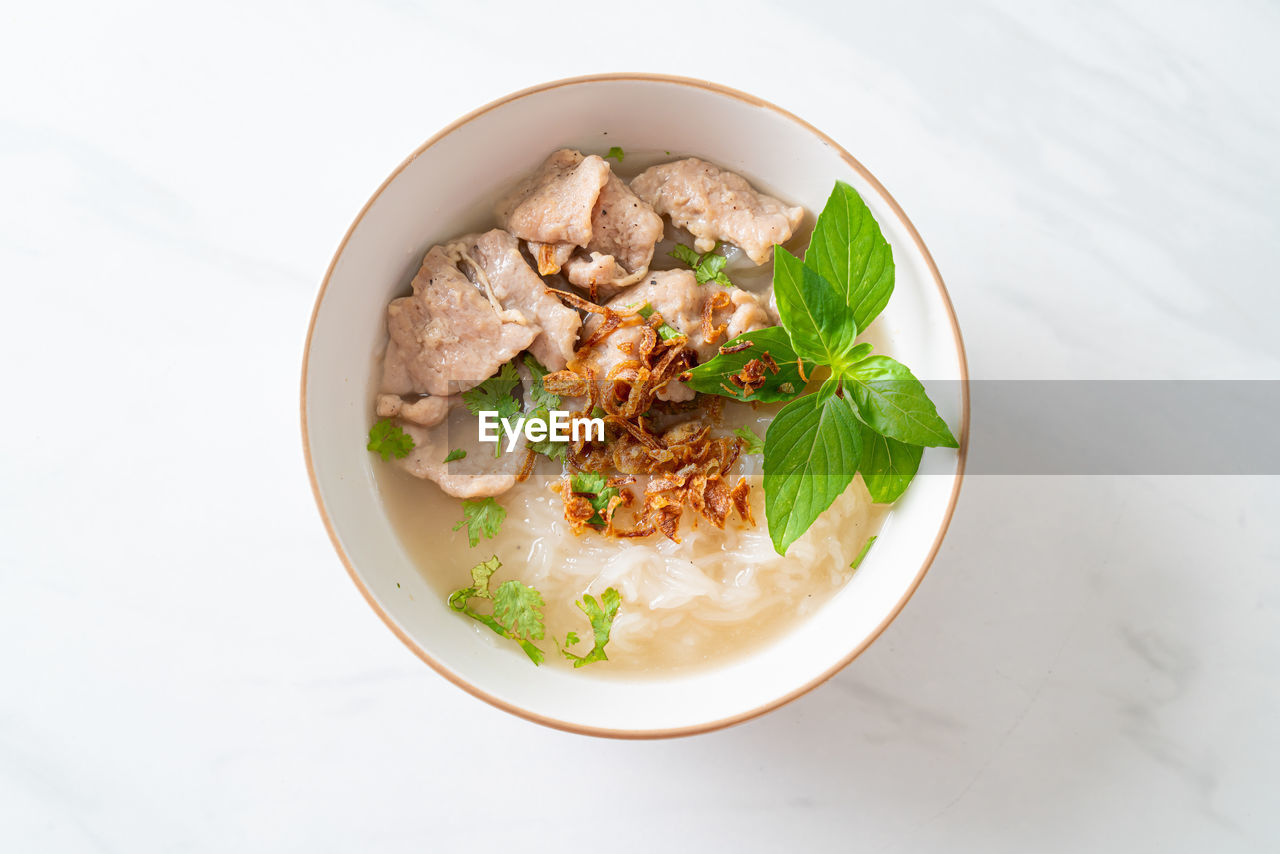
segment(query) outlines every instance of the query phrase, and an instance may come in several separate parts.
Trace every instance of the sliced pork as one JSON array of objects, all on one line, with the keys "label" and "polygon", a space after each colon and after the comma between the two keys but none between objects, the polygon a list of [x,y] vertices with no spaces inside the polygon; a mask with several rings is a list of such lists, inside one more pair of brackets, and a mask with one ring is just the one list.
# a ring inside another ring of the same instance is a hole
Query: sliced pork
[{"label": "sliced pork", "polygon": [[668,215],[675,225],[688,229],[695,237],[695,248],[701,252],[711,251],[719,239],[742,248],[755,264],[760,265],[770,260],[773,245],[787,242],[803,217],[803,208],[787,206],[778,199],[757,192],[744,178],[695,157],[649,168],[631,182],[631,189],[660,214]]},{"label": "sliced pork", "polygon": [[610,296],[620,288],[633,284],[646,274],[657,242],[663,237],[664,225],[662,219],[650,206],[633,193],[621,179],[611,174],[608,182],[601,192],[592,213],[592,235],[585,247],[564,266],[566,276],[571,283],[589,292],[593,299]]},{"label": "sliced pork", "polygon": [[452,405],[456,403],[457,397],[427,396],[408,399],[398,394],[379,394],[376,401],[376,413],[379,418],[391,418],[398,417],[424,427],[430,427],[439,423],[444,419]]},{"label": "sliced pork", "polygon": [[607,296],[645,276],[656,244],[663,236],[662,218],[611,171],[607,163],[596,155],[584,155],[570,148],[555,151],[534,174],[521,183],[498,207],[499,223],[517,237],[524,239],[541,275],[551,275],[563,271],[569,282],[589,292],[593,299]]},{"label": "sliced pork", "polygon": [[[479,442],[475,417],[464,407],[460,395],[448,398],[447,417],[429,427],[402,420],[398,424],[413,439],[415,447],[406,457],[392,461],[414,476],[435,482],[447,494],[460,498],[475,498],[499,495],[514,486],[519,468],[525,457],[523,438],[515,451],[505,452],[506,440],[502,440],[503,453],[495,458],[493,444]],[[445,457],[456,448],[468,452],[463,459],[445,463]]]},{"label": "sliced pork", "polygon": [[387,326],[390,340],[386,350],[381,392],[394,395],[423,394],[446,396],[474,387],[531,344],[542,329],[517,313],[501,314],[459,270],[442,246],[430,249],[413,281],[413,295],[393,300],[388,307]]},{"label": "sliced pork", "polygon": [[[572,246],[586,246],[592,237],[592,213],[601,191],[605,186],[611,174],[608,164],[597,155],[584,156],[573,149],[560,149],[549,156],[537,171],[523,182],[498,205],[499,224],[514,235],[531,243],[531,250],[542,266],[543,254],[536,244],[568,244]],[[558,270],[540,269],[544,275]]]},{"label": "sliced pork", "polygon": [[445,248],[457,253],[476,280],[476,285],[496,299],[503,310],[520,312],[529,326],[536,326],[540,331],[529,346],[530,352],[552,372],[563,369],[573,354],[581,319],[578,313],[547,292],[547,286],[528,264],[522,255],[515,237],[500,228],[480,234],[466,235]]},{"label": "sliced pork", "polygon": [[573,255],[577,248],[574,244],[566,243],[546,243],[528,242],[527,246],[537,265],[538,272],[543,275],[553,275],[560,272],[563,267]]}]

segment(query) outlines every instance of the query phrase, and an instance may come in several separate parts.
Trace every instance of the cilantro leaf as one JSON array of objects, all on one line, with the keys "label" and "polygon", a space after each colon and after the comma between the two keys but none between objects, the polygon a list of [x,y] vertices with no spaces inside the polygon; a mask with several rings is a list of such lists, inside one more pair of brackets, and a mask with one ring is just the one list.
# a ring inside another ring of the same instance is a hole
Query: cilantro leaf
[{"label": "cilantro leaf", "polygon": [[[657,328],[658,335],[665,341],[687,337],[677,329],[669,325],[665,321]],[[656,312],[651,304],[646,303],[636,311],[640,316],[647,320]]]},{"label": "cilantro leaf", "polygon": [[389,461],[393,456],[398,459],[408,456],[415,446],[414,440],[390,419],[381,419],[372,426],[369,432],[369,441],[367,445],[367,450],[380,454],[384,461]]},{"label": "cilantro leaf", "polygon": [[544,606],[543,598],[537,590],[516,580],[508,580],[498,587],[493,596],[494,618],[504,626],[513,638],[527,640],[541,640],[544,636],[544,625],[543,616],[540,609]]},{"label": "cilantro leaf", "polygon": [[502,366],[498,373],[472,388],[462,393],[465,404],[472,414],[477,414],[482,411],[496,411],[500,418],[504,417],[509,418],[519,412],[520,404],[512,394],[519,383],[519,376],[513,363],[509,362]]},{"label": "cilantro leaf", "polygon": [[623,160],[625,155],[623,149],[618,146],[612,146],[604,157],[604,159],[616,159],[620,164]]},{"label": "cilantro leaf", "polygon": [[[591,595],[585,595],[576,605],[589,619],[594,634],[594,647],[585,655],[580,656],[566,650],[560,650],[566,658],[574,662],[575,669],[593,662],[608,660],[604,647],[609,641],[613,622],[621,602],[621,597],[617,590],[611,587],[604,591],[599,602]],[[577,638],[576,634],[570,633],[576,644]],[[567,636],[565,645],[569,645]]]},{"label": "cilantro leaf", "polygon": [[695,250],[688,246],[683,244],[677,244],[669,253],[669,255],[686,264],[695,269],[700,259],[700,255]]},{"label": "cilantro leaf", "polygon": [[487,561],[482,562],[471,569],[474,589],[481,591],[484,598],[489,598],[489,581],[494,573],[501,567],[501,563],[495,554]]},{"label": "cilantro leaf", "polygon": [[733,287],[733,284],[723,270],[727,263],[727,257],[713,253],[704,253],[695,270],[695,277],[699,284],[704,284],[709,281],[719,284],[725,287]]},{"label": "cilantro leaf", "polygon": [[734,435],[742,439],[747,443],[743,451],[748,454],[764,454],[764,443],[754,431],[748,427],[741,427],[733,431]]},{"label": "cilantro leaf", "polygon": [[492,497],[487,497],[477,500],[463,500],[464,519],[458,522],[452,530],[457,531],[465,525],[470,546],[477,547],[481,535],[491,539],[496,536],[506,516],[506,510]]},{"label": "cilantro leaf", "polygon": [[467,451],[464,449],[452,449],[444,459],[443,463],[447,463],[463,459],[467,456]]},{"label": "cilantro leaf", "polygon": [[450,605],[460,610],[462,609],[454,603],[461,602],[471,598],[479,598],[488,599],[492,597],[489,588],[489,582],[492,576],[501,566],[501,562],[495,555],[471,568],[472,586],[454,591],[449,597]]},{"label": "cilantro leaf", "polygon": [[576,632],[572,631],[569,631],[566,636],[565,642],[565,646],[572,646],[579,643],[580,639]]},{"label": "cilantro leaf", "polygon": [[717,243],[715,248],[700,255],[693,249],[683,244],[677,244],[669,254],[678,260],[689,265],[694,270],[696,282],[703,285],[710,280],[725,287],[733,287],[733,283],[723,271],[728,259],[715,251],[721,244]]},{"label": "cilantro leaf", "polygon": [[571,483],[572,491],[576,493],[597,493],[604,488],[608,478],[602,472],[588,471],[582,471],[571,474]]},{"label": "cilantro leaf", "polygon": [[603,515],[613,497],[620,495],[620,490],[616,487],[606,487],[607,479],[603,473],[586,471],[571,474],[571,489],[573,493],[584,495],[596,512],[591,519],[587,520],[587,524],[603,526],[605,522]]},{"label": "cilantro leaf", "polygon": [[525,364],[531,373],[532,381],[530,395],[535,407],[540,407],[549,410],[561,408],[561,396],[548,392],[545,388],[544,378],[550,372],[531,354],[526,354],[524,358]]},{"label": "cilantro leaf", "polygon": [[[498,419],[510,419],[521,411],[521,402],[512,395],[519,382],[519,376],[513,362],[508,362],[502,366],[498,373],[462,394],[465,403],[470,412],[478,415],[481,411],[495,412]],[[500,456],[502,449],[501,434],[495,444],[494,457]],[[498,434],[506,432],[499,426]]]},{"label": "cilantro leaf", "polygon": [[531,414],[526,422],[526,432],[530,423],[540,421],[547,424],[547,439],[538,441],[532,440],[527,440],[527,447],[535,452],[556,460],[563,462],[567,455],[567,442],[553,441],[549,438],[550,434],[550,413],[546,407],[542,405]]},{"label": "cilantro leaf", "polygon": [[[536,610],[542,606],[542,600],[537,591],[513,580],[506,582],[493,594],[488,587],[492,576],[502,565],[496,555],[471,568],[472,586],[454,591],[447,600],[451,608],[483,624],[499,635],[516,641],[536,666],[545,660],[545,654],[530,639],[541,639],[543,635],[542,614]],[[489,600],[493,602],[494,614],[486,614],[475,610],[470,603],[472,599]],[[508,589],[508,585],[517,585]]]},{"label": "cilantro leaf", "polygon": [[545,655],[542,650],[527,640],[518,639],[517,642],[526,654],[535,665],[539,665],[545,661]]}]

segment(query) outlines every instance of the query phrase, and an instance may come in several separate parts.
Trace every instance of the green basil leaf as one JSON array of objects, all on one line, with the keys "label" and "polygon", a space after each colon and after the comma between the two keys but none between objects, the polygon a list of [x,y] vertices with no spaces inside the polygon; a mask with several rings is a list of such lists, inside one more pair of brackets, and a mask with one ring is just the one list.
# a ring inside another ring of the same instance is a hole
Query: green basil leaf
[{"label": "green basil leaf", "polygon": [[839,292],[819,274],[781,246],[775,246],[774,265],[774,289],[780,318],[798,354],[826,365],[840,366],[844,357],[853,347],[858,330],[851,310]]},{"label": "green basil leaf", "polygon": [[856,328],[864,331],[887,304],[894,289],[895,270],[891,247],[882,235],[879,225],[855,189],[843,182],[837,182],[827,203],[817,220],[809,247],[805,254],[804,263],[833,285],[842,295],[852,311]]},{"label": "green basil leaf", "polygon": [[874,355],[842,371],[841,376],[846,394],[854,403],[861,421],[881,435],[912,445],[958,447],[958,443],[945,422],[937,413],[923,386],[905,366],[893,359],[882,355]]},{"label": "green basil leaf", "polygon": [[889,504],[895,502],[902,494],[913,479],[919,467],[924,449],[918,445],[909,445],[879,434],[863,423],[861,429],[863,452],[859,468],[874,503]]},{"label": "green basil leaf", "polygon": [[853,347],[848,353],[845,358],[845,365],[850,367],[868,358],[872,353],[874,347],[870,343],[864,342]]},{"label": "green basil leaf", "polygon": [[[741,401],[775,402],[789,400],[801,392],[807,383],[801,376],[800,357],[796,355],[787,332],[780,325],[744,333],[727,342],[721,349],[728,349],[745,342],[751,342],[751,347],[741,351],[718,355],[691,370],[685,383],[695,391],[729,397]],[[776,375],[767,369],[764,374],[764,385],[751,394],[745,394],[730,379],[740,373],[748,362],[767,352],[780,369]],[[809,360],[802,365],[805,378],[818,366]]]},{"label": "green basil leaf", "polygon": [[766,434],[763,469],[768,529],[776,551],[781,555],[848,486],[857,470],[861,454],[861,440],[858,422],[847,400],[837,395],[824,397],[813,393],[792,401],[776,415]]}]

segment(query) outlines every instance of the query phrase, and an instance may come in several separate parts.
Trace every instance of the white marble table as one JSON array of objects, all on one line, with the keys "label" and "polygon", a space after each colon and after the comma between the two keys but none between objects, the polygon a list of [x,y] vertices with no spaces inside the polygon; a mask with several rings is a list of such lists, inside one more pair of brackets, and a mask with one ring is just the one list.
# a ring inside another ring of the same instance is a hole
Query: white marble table
[{"label": "white marble table", "polygon": [[864,4],[747,3],[727,14],[700,3],[548,12],[523,4],[9,4],[0,25],[0,269],[0,364],[7,396],[0,461],[0,850],[17,852],[651,850],[991,852],[1280,851],[1280,537],[1280,482],[1266,477],[970,477],[947,544],[918,595],[879,643],[827,685],[780,711],[729,731],[667,743],[613,743],[548,731],[491,709],[431,673],[385,629],[345,577],[315,513],[299,450],[296,387],[305,325],[320,277],[354,213],[400,158],[452,117],[507,91],[558,76],[623,68],[701,76],[761,94],[825,128],[879,175],[915,220],[950,283],[977,378],[1280,378],[1280,174],[1279,9],[1273,4]]}]

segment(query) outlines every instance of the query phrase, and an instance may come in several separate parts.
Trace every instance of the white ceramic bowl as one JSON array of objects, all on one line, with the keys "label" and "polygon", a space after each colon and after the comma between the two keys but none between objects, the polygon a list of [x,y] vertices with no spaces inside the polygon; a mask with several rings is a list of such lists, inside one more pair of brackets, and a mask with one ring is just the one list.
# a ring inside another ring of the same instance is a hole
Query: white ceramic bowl
[{"label": "white ceramic bowl", "polygon": [[[935,265],[914,227],[877,180],[835,142],[801,120],[755,97],[700,81],[643,74],[614,74],[553,82],[502,98],[458,120],[429,140],[393,172],[356,218],[334,257],[317,299],[307,341],[302,380],[303,441],[315,496],[336,550],[362,593],[395,634],[428,664],[465,690],[507,711],[550,726],[596,735],[651,737],[691,734],[739,722],[777,707],[829,678],[870,644],[899,612],[924,576],[948,527],[960,486],[969,425],[964,352],[953,310]],[[385,305],[411,278],[427,248],[461,231],[460,218],[474,218],[476,197],[488,197],[535,167],[550,150],[567,145],[596,152],[615,144],[631,150],[658,150],[700,156],[772,188],[789,201],[818,212],[837,178],[851,183],[869,204],[894,251],[897,288],[879,324],[895,355],[927,383],[942,416],[957,430],[961,450],[929,449],[925,464],[934,474],[919,477],[895,507],[875,546],[852,579],[832,600],[793,631],[749,657],[693,675],[628,680],[531,665],[510,650],[477,641],[473,625],[450,612],[443,596],[422,580],[384,514],[365,443],[371,414],[371,364],[385,344]]]}]

